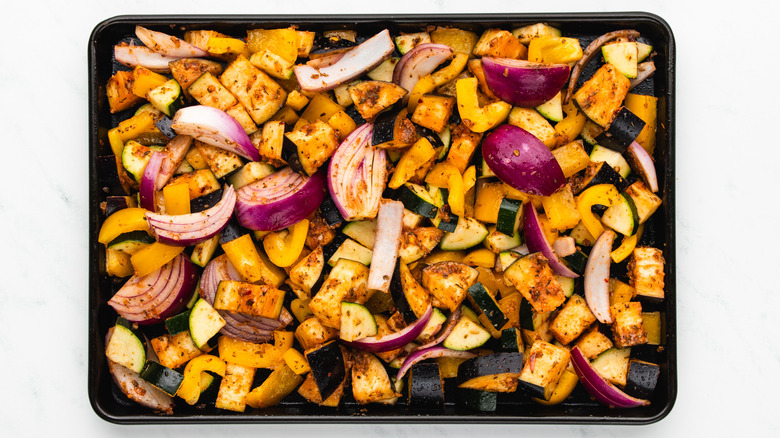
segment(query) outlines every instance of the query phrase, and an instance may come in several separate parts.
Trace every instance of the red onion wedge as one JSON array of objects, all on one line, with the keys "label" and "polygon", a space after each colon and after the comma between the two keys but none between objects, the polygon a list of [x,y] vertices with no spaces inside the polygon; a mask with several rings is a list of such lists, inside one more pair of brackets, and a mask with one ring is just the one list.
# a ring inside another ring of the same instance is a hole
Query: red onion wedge
[{"label": "red onion wedge", "polygon": [[511,125],[501,125],[487,136],[483,142],[483,156],[490,169],[504,182],[518,190],[535,195],[549,196],[565,184],[566,180],[559,164],[550,151],[537,137],[521,128]]},{"label": "red onion wedge", "polygon": [[637,38],[641,34],[635,30],[619,30],[607,33],[595,39],[583,52],[583,57],[576,63],[572,69],[566,93],[562,102],[566,104],[572,96],[579,77],[585,66],[594,58],[596,54],[600,52],[601,47],[608,42],[620,38]]},{"label": "red onion wedge", "polygon": [[150,227],[158,242],[179,246],[187,246],[196,244],[209,239],[221,231],[227,224],[233,213],[236,202],[236,193],[231,185],[224,188],[222,198],[211,208],[195,213],[179,215],[167,215],[149,212],[145,215]]},{"label": "red onion wedge", "polygon": [[387,160],[385,151],[371,146],[371,142],[373,131],[373,125],[367,123],[353,131],[340,145],[332,157],[328,170],[328,185],[332,199],[345,220],[350,221],[376,218],[379,207],[379,202],[386,185],[387,175]]},{"label": "red onion wedge", "polygon": [[236,209],[238,221],[243,226],[252,230],[269,231],[277,231],[293,225],[307,217],[316,210],[325,198],[326,186],[326,180],[324,170],[320,170],[310,177],[303,176],[288,167],[251,184],[242,187],[238,190]]},{"label": "red onion wedge", "polygon": [[640,144],[635,141],[626,149],[626,156],[632,169],[638,174],[647,185],[650,190],[655,193],[659,190],[657,175],[655,165],[651,156]]},{"label": "red onion wedge", "polygon": [[531,108],[538,106],[552,99],[561,89],[568,79],[570,68],[565,64],[543,64],[514,59],[482,57],[482,64],[487,85],[494,94],[503,100],[517,106]]},{"label": "red onion wedge", "polygon": [[[248,342],[261,343],[269,341],[273,335],[273,331],[286,325],[283,316],[278,320],[262,317],[254,317],[226,311],[217,310],[226,323],[219,332],[225,335]],[[198,292],[201,298],[213,305],[219,283],[224,280],[243,281],[242,277],[230,262],[227,256],[223,254],[215,258],[206,265],[198,286]]]},{"label": "red onion wedge", "polygon": [[185,41],[173,36],[160,32],[150,30],[141,26],[136,26],[135,31],[136,36],[150,49],[163,55],[178,58],[192,58],[205,57],[209,55],[207,52]]},{"label": "red onion wedge", "polygon": [[129,321],[141,324],[150,324],[159,322],[179,312],[187,303],[196,285],[197,275],[195,267],[186,256],[180,254],[159,269],[145,276],[132,276],[107,303],[117,311],[117,313]]},{"label": "red onion wedge", "polygon": [[433,312],[433,307],[428,306],[426,312],[416,321],[400,331],[389,335],[368,337],[353,341],[344,343],[354,348],[374,353],[394,350],[402,347],[408,344],[417,338],[424,329]]},{"label": "red onion wedge", "polygon": [[413,365],[426,359],[444,357],[449,357],[467,359],[476,357],[476,354],[466,351],[459,351],[453,350],[443,347],[430,347],[432,348],[418,349],[407,356],[397,374],[395,379],[398,381],[404,376]]},{"label": "red onion wedge", "polygon": [[580,381],[588,392],[599,402],[610,407],[621,408],[631,408],[649,405],[651,401],[633,397],[627,394],[602,377],[592,366],[579,347],[574,346],[571,350],[571,362]]},{"label": "red onion wedge", "polygon": [[158,73],[171,73],[169,62],[175,61],[179,58],[162,55],[144,46],[118,45],[114,47],[114,56],[117,62],[130,67],[141,66]]},{"label": "red onion wedge", "polygon": [[326,67],[332,66],[341,59],[342,59],[347,52],[339,52],[312,59],[306,62],[306,65],[310,66],[316,69],[320,69]]},{"label": "red onion wedge", "polygon": [[159,175],[164,157],[163,153],[158,151],[154,151],[144,170],[139,187],[139,199],[141,207],[152,212],[156,211],[156,204],[155,199],[156,185],[155,183]]},{"label": "red onion wedge", "polygon": [[601,322],[607,324],[611,323],[612,319],[609,309],[610,304],[609,299],[609,281],[612,245],[616,235],[614,231],[606,229],[597,239],[588,257],[584,275],[584,290],[586,302],[594,315]]},{"label": "red onion wedge", "polygon": [[637,67],[638,71],[637,73],[637,77],[630,80],[629,91],[635,87],[648,78],[654,73],[656,69],[653,61],[647,61],[640,63]]},{"label": "red onion wedge", "polygon": [[570,278],[576,278],[580,276],[570,269],[560,261],[553,248],[546,238],[537,213],[535,208],[532,202],[528,202],[523,205],[523,229],[526,244],[530,252],[541,252],[548,260],[550,266],[556,274]]},{"label": "red onion wedge", "polygon": [[[121,391],[130,399],[143,406],[165,414],[172,414],[174,405],[173,398],[145,380],[141,378],[139,374],[107,358],[106,358],[110,374]],[[113,333],[113,327],[108,330],[105,340],[107,344]]]},{"label": "red onion wedge", "polygon": [[242,126],[232,117],[220,109],[202,105],[196,105],[183,108],[176,112],[172,121],[171,128],[179,134],[188,135],[196,139],[219,148],[227,150],[252,161],[260,161],[259,151],[252,143]]},{"label": "red onion wedge", "polygon": [[425,43],[417,46],[403,55],[394,68],[393,75],[393,82],[399,85],[408,91],[411,92],[421,77],[428,75],[436,69],[442,63],[452,56],[453,52],[452,48],[443,44]]},{"label": "red onion wedge", "polygon": [[157,176],[155,183],[155,190],[161,190],[168,182],[171,178],[175,170],[180,166],[186,155],[192,143],[192,137],[184,135],[178,135],[169,141],[166,147],[160,171]]},{"label": "red onion wedge", "polygon": [[380,290],[384,292],[388,292],[396,263],[402,234],[404,210],[404,205],[398,201],[389,201],[381,204],[378,211],[375,238],[367,286],[369,289]]},{"label": "red onion wedge", "polygon": [[333,64],[326,67],[316,68],[306,64],[296,65],[293,70],[302,89],[306,91],[323,91],[332,89],[364,74],[377,66],[391,55],[395,47],[388,30],[385,29],[348,52],[339,60]]}]

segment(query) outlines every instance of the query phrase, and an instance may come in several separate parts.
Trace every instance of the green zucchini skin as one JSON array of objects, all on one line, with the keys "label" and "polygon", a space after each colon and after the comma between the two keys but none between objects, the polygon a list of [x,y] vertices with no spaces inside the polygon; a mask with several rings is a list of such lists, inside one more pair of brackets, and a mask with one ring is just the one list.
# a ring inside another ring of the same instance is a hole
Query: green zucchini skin
[{"label": "green zucchini skin", "polygon": [[513,236],[517,230],[521,212],[522,201],[506,198],[504,198],[500,204],[498,214],[496,226],[496,230],[509,236]]},{"label": "green zucchini skin", "polygon": [[468,289],[468,296],[470,301],[488,320],[496,330],[500,330],[509,321],[494,298],[480,282],[477,282]]},{"label": "green zucchini skin", "polygon": [[153,361],[148,361],[140,373],[140,377],[159,389],[171,396],[175,395],[183,380],[183,375],[178,372]]},{"label": "green zucchini skin", "polygon": [[121,234],[107,245],[108,248],[115,250],[126,252],[132,254],[142,247],[155,242],[155,239],[145,231],[141,230],[137,231],[133,231]]},{"label": "green zucchini skin", "polygon": [[444,250],[464,250],[482,243],[489,234],[488,230],[481,222],[469,217],[463,217],[458,220],[456,231],[445,234],[440,243],[440,247]]},{"label": "green zucchini skin", "polygon": [[501,331],[500,344],[501,351],[516,353],[522,353],[524,345],[521,330],[515,327],[511,327]]},{"label": "green zucchini skin", "polygon": [[498,393],[466,388],[458,388],[458,402],[468,409],[484,412],[494,412],[497,408],[497,403]]},{"label": "green zucchini skin", "polygon": [[306,358],[312,371],[311,371],[323,400],[328,398],[338,387],[344,379],[346,374],[342,352],[338,342],[334,341],[329,341],[316,349],[306,353]]},{"label": "green zucchini skin", "polygon": [[587,263],[588,257],[585,253],[578,249],[576,252],[568,256],[563,257],[565,261],[569,263],[569,267],[575,272],[581,275],[584,273]]},{"label": "green zucchini skin", "polygon": [[190,310],[186,310],[186,311],[168,318],[165,321],[165,326],[171,336],[175,335],[182,332],[189,330],[189,326]]},{"label": "green zucchini skin", "polygon": [[390,284],[390,292],[396,308],[400,313],[406,323],[410,324],[416,321],[417,319],[406,298],[402,285],[400,268],[400,264],[398,261],[395,266],[393,277]]},{"label": "green zucchini skin", "polygon": [[407,183],[400,187],[397,192],[398,200],[404,204],[404,207],[412,212],[431,219],[436,217],[438,209],[434,204],[425,190],[419,186]]},{"label": "green zucchini skin", "polygon": [[410,371],[408,395],[408,402],[409,408],[415,411],[443,411],[445,403],[442,381],[438,363],[432,362],[421,362],[412,366]]}]

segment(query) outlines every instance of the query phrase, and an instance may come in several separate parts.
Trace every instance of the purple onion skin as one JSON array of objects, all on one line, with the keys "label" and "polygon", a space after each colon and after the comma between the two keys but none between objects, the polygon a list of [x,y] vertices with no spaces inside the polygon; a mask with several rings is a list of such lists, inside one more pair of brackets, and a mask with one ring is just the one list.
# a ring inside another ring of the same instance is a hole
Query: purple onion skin
[{"label": "purple onion skin", "polygon": [[303,188],[284,199],[267,204],[244,204],[239,197],[236,207],[238,221],[243,226],[252,230],[267,231],[277,231],[293,225],[308,216],[318,208],[325,198],[327,187],[325,172],[323,167],[310,177]]},{"label": "purple onion skin", "polygon": [[561,89],[568,79],[570,70],[569,66],[561,64],[547,65],[509,59],[482,57],[482,63],[486,82],[493,93],[503,100],[517,106],[531,108],[538,106],[552,99]]},{"label": "purple onion skin", "polygon": [[506,124],[500,126],[488,135],[483,142],[483,156],[489,167],[503,182],[520,191],[534,195],[549,196],[564,185],[566,181],[562,169],[550,151],[537,137],[521,128]]},{"label": "purple onion skin", "polygon": [[532,202],[528,202],[523,205],[523,229],[525,241],[530,252],[541,252],[548,260],[550,266],[556,274],[566,277],[573,278],[579,277],[579,275],[571,270],[560,261],[553,249],[545,237],[534,206]]},{"label": "purple onion skin", "polygon": [[187,257],[181,256],[177,257],[181,257],[182,267],[182,284],[178,291],[174,292],[177,296],[166,309],[159,309],[159,313],[155,312],[156,316],[140,321],[131,321],[140,325],[149,325],[163,322],[165,319],[182,311],[186,305],[195,290],[198,280],[198,273],[193,263]]},{"label": "purple onion skin", "polygon": [[599,402],[610,407],[621,408],[630,408],[644,406],[651,403],[647,400],[634,398],[625,393],[599,375],[595,370],[579,348],[575,346],[571,351],[571,362],[580,381],[588,392]]}]

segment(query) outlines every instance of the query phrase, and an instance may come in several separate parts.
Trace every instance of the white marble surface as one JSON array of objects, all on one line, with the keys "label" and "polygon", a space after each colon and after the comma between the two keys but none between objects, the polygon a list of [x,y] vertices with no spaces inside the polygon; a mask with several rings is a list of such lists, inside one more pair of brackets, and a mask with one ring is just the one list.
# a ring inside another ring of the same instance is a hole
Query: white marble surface
[{"label": "white marble surface", "polygon": [[[483,435],[624,436],[779,436],[777,400],[780,347],[777,336],[778,288],[771,279],[780,266],[777,248],[780,211],[775,187],[780,151],[777,138],[780,94],[772,81],[780,69],[776,46],[778,7],[752,0],[729,4],[650,0],[644,2],[560,0],[556,2],[404,0],[374,6],[368,1],[336,2],[298,1],[165,2],[148,0],[119,2],[75,0],[64,2],[17,2],[4,6],[0,33],[3,44],[0,80],[3,161],[0,176],[0,222],[7,233],[0,256],[4,279],[0,291],[2,400],[0,404],[1,436],[146,436],[290,436],[445,437]],[[628,9],[645,10],[664,16],[674,30],[677,43],[677,181],[678,399],[672,413],[658,424],[645,427],[520,426],[291,425],[130,427],[108,424],[92,413],[87,396],[87,146],[87,39],[92,28],[105,18],[126,13],[268,13],[453,12],[616,11]]]}]

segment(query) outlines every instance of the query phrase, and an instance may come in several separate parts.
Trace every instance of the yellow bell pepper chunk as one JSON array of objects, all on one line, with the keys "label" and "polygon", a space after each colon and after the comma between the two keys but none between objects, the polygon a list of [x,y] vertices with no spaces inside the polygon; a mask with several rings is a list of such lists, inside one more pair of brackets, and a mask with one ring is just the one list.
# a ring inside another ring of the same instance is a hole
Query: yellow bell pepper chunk
[{"label": "yellow bell pepper chunk", "polygon": [[407,108],[409,113],[413,113],[416,107],[423,95],[431,93],[436,88],[452,80],[456,77],[465,69],[468,59],[468,55],[464,53],[456,53],[454,57],[448,66],[438,71],[420,78],[411,91],[409,95],[409,99]]},{"label": "yellow bell pepper chunk", "polygon": [[126,141],[134,138],[155,126],[154,118],[150,112],[143,112],[124,121],[120,122],[116,128],[109,130],[108,135],[109,142],[113,152],[116,156],[120,157]]},{"label": "yellow bell pepper chunk", "polygon": [[268,343],[258,344],[235,339],[227,336],[221,336],[218,341],[218,347],[219,357],[226,362],[251,368],[260,368],[273,369],[281,362],[282,356],[274,345]]},{"label": "yellow bell pepper chunk", "polygon": [[137,207],[135,208],[126,208],[118,211],[109,216],[103,223],[99,232],[98,241],[103,244],[108,244],[121,234],[132,231],[136,231],[143,230],[149,232],[150,230],[145,215],[147,210]]},{"label": "yellow bell pepper chunk", "polygon": [[471,252],[462,259],[462,263],[470,266],[487,268],[491,269],[495,266],[496,254],[486,248],[481,248]]},{"label": "yellow bell pepper chunk", "polygon": [[287,331],[274,331],[274,345],[278,350],[281,355],[293,346],[294,341],[295,337],[293,332]]},{"label": "yellow bell pepper chunk", "polygon": [[597,204],[604,205],[608,207],[613,205],[619,201],[620,195],[615,186],[610,184],[599,184],[591,187],[583,191],[577,198],[577,207],[580,213],[582,223],[591,235],[598,238],[604,230],[604,228],[599,218],[592,212],[591,207]]},{"label": "yellow bell pepper chunk", "polygon": [[285,364],[282,364],[274,370],[262,384],[247,394],[245,398],[246,404],[255,408],[263,408],[273,406],[280,402],[303,382],[304,378],[296,373]]},{"label": "yellow bell pepper chunk", "polygon": [[309,221],[304,219],[296,224],[284,230],[268,233],[263,240],[263,247],[271,262],[275,265],[282,268],[290,266],[298,260],[303,249],[309,229]]},{"label": "yellow bell pepper chunk", "polygon": [[624,237],[621,242],[620,246],[610,253],[612,260],[616,263],[620,263],[632,253],[643,232],[644,224],[640,224],[635,234],[631,236]]},{"label": "yellow bell pepper chunk", "polygon": [[476,168],[473,164],[472,166],[470,166],[464,171],[463,176],[464,192],[468,192],[470,190],[475,186],[476,182]]},{"label": "yellow bell pepper chunk", "polygon": [[277,287],[283,283],[286,277],[285,272],[271,263],[265,255],[258,252],[252,239],[248,233],[243,236],[221,245],[231,263],[247,282],[254,283],[260,281],[272,286]]},{"label": "yellow bell pepper chunk", "polygon": [[173,246],[156,242],[146,247],[141,249],[130,258],[136,275],[141,276],[147,275],[159,269],[178,255],[182,253],[185,248],[184,246]]},{"label": "yellow bell pepper chunk", "polygon": [[428,174],[425,181],[432,185],[440,187],[447,187],[449,192],[447,203],[449,204],[451,212],[458,216],[464,216],[465,212],[465,194],[463,177],[457,169],[453,165],[446,162],[442,162],[437,164]]},{"label": "yellow bell pepper chunk", "polygon": [[210,37],[206,45],[206,49],[209,53],[219,55],[225,54],[234,55],[242,55],[248,58],[252,55],[247,48],[246,43],[243,41],[235,38],[225,37]]},{"label": "yellow bell pepper chunk", "polygon": [[184,400],[187,404],[194,405],[198,401],[201,391],[202,375],[207,371],[217,374],[224,377],[226,372],[226,363],[218,357],[211,355],[201,355],[189,361],[185,368],[182,382],[176,394],[176,395]]},{"label": "yellow bell pepper chunk", "polygon": [[501,101],[494,102],[483,107],[479,106],[477,95],[478,80],[475,78],[466,78],[457,80],[456,87],[456,94],[459,113],[464,124],[473,132],[485,132],[500,124],[508,117],[512,107],[509,103]]},{"label": "yellow bell pepper chunk", "polygon": [[565,370],[555,387],[549,400],[545,400],[537,398],[534,398],[535,401],[546,406],[550,406],[558,404],[565,400],[569,396],[576,386],[579,380],[575,372]]},{"label": "yellow bell pepper chunk", "polygon": [[136,66],[133,71],[133,80],[132,91],[134,95],[145,99],[148,92],[162,85],[169,80],[166,76],[154,72],[144,67]]},{"label": "yellow bell pepper chunk", "polygon": [[534,38],[529,42],[528,51],[528,60],[534,62],[552,64],[568,64],[580,60],[584,55],[578,39],[572,38],[551,36],[540,36]]},{"label": "yellow bell pepper chunk", "polygon": [[298,375],[302,375],[310,371],[311,369],[303,354],[296,350],[291,348],[286,351],[283,355],[283,359],[288,367]]},{"label": "yellow bell pepper chunk", "polygon": [[406,151],[400,159],[388,184],[389,188],[396,189],[405,183],[421,168],[433,158],[436,152],[430,142],[426,138],[422,138]]},{"label": "yellow bell pepper chunk", "polygon": [[168,185],[163,188],[163,194],[165,206],[165,213],[171,215],[179,215],[190,214],[190,203],[189,184],[185,183],[178,183],[176,184]]},{"label": "yellow bell pepper chunk", "polygon": [[580,222],[580,215],[570,185],[564,185],[563,187],[549,196],[540,198],[550,225],[554,228],[560,230],[565,230],[573,228]]}]

